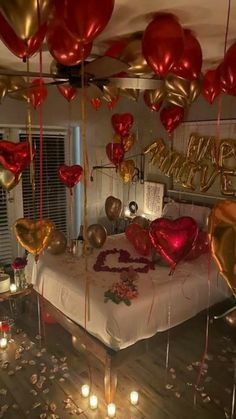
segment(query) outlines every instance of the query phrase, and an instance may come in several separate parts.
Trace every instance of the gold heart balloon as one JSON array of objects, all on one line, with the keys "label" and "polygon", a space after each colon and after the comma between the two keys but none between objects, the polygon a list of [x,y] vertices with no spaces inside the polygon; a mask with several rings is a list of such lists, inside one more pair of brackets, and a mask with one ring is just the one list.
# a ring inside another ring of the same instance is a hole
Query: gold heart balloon
[{"label": "gold heart balloon", "polygon": [[125,97],[132,100],[137,102],[139,97],[139,90],[137,89],[132,89],[120,88],[119,91],[120,96]]},{"label": "gold heart balloon", "polygon": [[9,78],[6,76],[0,76],[0,102],[2,102],[5,97],[7,93],[9,81]]},{"label": "gold heart balloon", "polygon": [[165,86],[167,93],[172,93],[181,95],[187,99],[189,94],[190,82],[190,81],[181,77],[177,76],[173,74],[170,74],[166,77],[165,82]]},{"label": "gold heart balloon", "polygon": [[135,164],[133,160],[125,160],[121,162],[119,166],[119,174],[121,177],[124,183],[127,183],[131,181],[135,171]]},{"label": "gold heart balloon", "polygon": [[191,81],[189,89],[188,102],[190,104],[191,104],[197,99],[201,92],[201,81],[199,80],[195,80]]},{"label": "gold heart balloon", "polygon": [[39,5],[40,21],[41,25],[46,22],[50,11],[51,5],[52,4],[51,0],[27,0],[27,2],[24,0],[1,0],[0,5],[0,10],[14,31],[22,40],[26,40],[32,37],[37,31],[39,26],[38,17],[38,7]]},{"label": "gold heart balloon", "polygon": [[21,178],[21,173],[17,178],[11,171],[7,170],[3,167],[0,164],[0,186],[8,192],[16,186],[19,182]]},{"label": "gold heart balloon", "polygon": [[102,98],[108,102],[110,102],[114,100],[118,95],[119,97],[119,89],[115,86],[108,86],[104,85],[103,88],[103,94]]},{"label": "gold heart balloon", "polygon": [[165,98],[166,94],[165,85],[164,83],[160,83],[160,87],[156,88],[158,89],[150,90],[145,90],[145,97],[147,102],[151,104],[149,105],[156,105],[162,102]]},{"label": "gold heart balloon", "polygon": [[182,107],[186,107],[188,103],[188,101],[186,97],[180,94],[172,93],[174,92],[171,92],[167,93],[165,100],[173,105]]},{"label": "gold heart balloon", "polygon": [[129,133],[129,135],[122,137],[122,140],[121,140],[123,147],[126,153],[127,152],[133,147],[133,146],[135,142],[135,134],[133,133]]},{"label": "gold heart balloon", "polygon": [[107,232],[104,226],[100,224],[93,224],[89,226],[87,230],[87,238],[89,242],[90,245],[95,248],[101,248],[104,244],[106,240],[107,236]]},{"label": "gold heart balloon", "polygon": [[232,201],[223,201],[216,205],[211,212],[208,221],[209,240],[211,245],[211,249],[213,257],[216,262],[221,274],[229,286],[235,297],[236,295],[236,202]]},{"label": "gold heart balloon", "polygon": [[48,245],[50,241],[51,235],[54,229],[54,225],[51,221],[46,219],[38,220],[33,220],[26,218],[22,218],[17,220],[14,224],[14,231],[17,238],[22,247],[26,249],[29,252],[33,254],[37,257]]},{"label": "gold heart balloon", "polygon": [[113,221],[118,219],[120,217],[122,210],[122,204],[121,200],[112,196],[110,196],[106,199],[105,204],[105,211],[107,216],[109,220]]},{"label": "gold heart balloon", "polygon": [[28,94],[27,89],[27,85],[23,77],[21,76],[13,76],[9,78],[8,89],[8,94],[11,98],[19,100],[26,100],[27,102]]},{"label": "gold heart balloon", "polygon": [[140,39],[132,39],[126,46],[123,51],[120,57],[121,60],[128,64],[129,64],[129,69],[128,67],[127,73],[138,76],[141,76],[145,74],[151,74],[153,73],[147,62],[143,56],[142,51],[142,40]]}]

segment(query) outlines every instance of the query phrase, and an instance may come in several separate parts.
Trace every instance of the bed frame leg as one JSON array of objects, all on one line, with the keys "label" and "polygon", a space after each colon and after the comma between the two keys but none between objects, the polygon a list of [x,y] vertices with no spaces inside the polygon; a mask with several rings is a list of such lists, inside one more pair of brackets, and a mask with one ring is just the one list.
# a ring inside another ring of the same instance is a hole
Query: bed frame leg
[{"label": "bed frame leg", "polygon": [[105,401],[108,403],[114,402],[116,392],[117,384],[117,373],[116,369],[112,364],[112,359],[113,358],[108,355],[107,356],[105,366],[104,386],[105,390]]}]

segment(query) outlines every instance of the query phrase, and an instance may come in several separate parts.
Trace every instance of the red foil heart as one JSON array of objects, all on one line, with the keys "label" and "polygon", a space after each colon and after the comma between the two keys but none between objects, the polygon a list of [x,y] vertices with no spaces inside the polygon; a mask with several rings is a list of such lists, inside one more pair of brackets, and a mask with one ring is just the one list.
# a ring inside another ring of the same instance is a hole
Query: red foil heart
[{"label": "red foil heart", "polygon": [[36,109],[46,100],[48,93],[48,92],[43,80],[42,81],[39,79],[35,79],[31,82],[30,89],[30,101],[33,107]]},{"label": "red foil heart", "polygon": [[186,260],[193,260],[198,258],[199,257],[203,254],[208,253],[210,250],[208,236],[207,232],[199,230],[195,243],[192,248],[192,249],[186,258]]},{"label": "red foil heart", "polygon": [[59,92],[63,95],[65,99],[69,102],[76,98],[78,94],[78,90],[76,88],[69,85],[58,85],[57,88]]},{"label": "red foil heart", "polygon": [[171,106],[169,107],[163,108],[160,113],[160,119],[162,123],[162,124],[168,133],[171,134],[173,130],[177,128],[183,120],[184,116],[184,108],[183,108],[179,106]]},{"label": "red foil heart", "polygon": [[[30,163],[31,159],[31,155],[30,144],[27,140],[20,143],[16,143],[9,141],[2,140],[0,143],[0,163],[5,169],[10,171],[16,175],[16,176],[20,174]],[[32,148],[32,159],[35,154],[35,149]]]},{"label": "red foil heart", "polygon": [[123,113],[125,114],[116,114],[112,115],[111,121],[115,132],[122,137],[128,135],[133,124],[133,118],[132,114],[128,113]]},{"label": "red foil heart", "polygon": [[61,165],[58,169],[58,174],[59,178],[63,184],[64,183],[68,188],[73,188],[81,179],[83,172],[83,168],[79,165],[68,166],[66,165]]},{"label": "red foil heart", "polygon": [[191,251],[195,243],[198,233],[198,226],[194,219],[190,217],[182,217],[175,220],[171,220],[163,218],[155,219],[150,225],[149,234],[153,245],[158,252],[165,261],[171,266],[172,272],[180,261],[184,260]]},{"label": "red foil heart", "polygon": [[124,157],[125,152],[124,149],[123,145],[119,143],[108,143],[106,147],[106,150],[107,156],[112,163],[116,166],[117,166],[120,164]]},{"label": "red foil heart", "polygon": [[92,106],[96,111],[102,106],[102,102],[100,98],[98,97],[96,98],[92,98],[90,101],[90,102]]}]

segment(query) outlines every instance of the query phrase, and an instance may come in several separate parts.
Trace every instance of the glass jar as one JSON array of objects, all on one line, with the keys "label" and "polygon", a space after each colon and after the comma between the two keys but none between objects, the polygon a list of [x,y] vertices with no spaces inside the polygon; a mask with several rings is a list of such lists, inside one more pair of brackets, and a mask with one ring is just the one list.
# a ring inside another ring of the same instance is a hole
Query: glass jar
[{"label": "glass jar", "polygon": [[23,268],[21,269],[14,269],[14,281],[18,290],[19,289],[25,288],[27,287],[27,283],[25,273],[25,269]]},{"label": "glass jar", "polygon": [[10,318],[7,316],[3,316],[1,317],[0,318],[0,337],[7,338],[8,342],[11,339],[13,326],[14,326],[14,320]]}]

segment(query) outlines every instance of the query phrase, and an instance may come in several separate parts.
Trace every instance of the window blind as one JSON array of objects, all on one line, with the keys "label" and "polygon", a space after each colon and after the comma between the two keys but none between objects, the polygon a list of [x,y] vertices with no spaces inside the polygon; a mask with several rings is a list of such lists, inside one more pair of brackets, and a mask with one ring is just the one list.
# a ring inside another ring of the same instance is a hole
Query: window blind
[{"label": "window blind", "polygon": [[[47,218],[54,222],[57,229],[66,233],[67,229],[67,213],[66,192],[66,188],[60,181],[57,174],[57,170],[59,166],[65,163],[65,136],[62,134],[44,134],[43,139],[43,185],[42,189],[43,201],[43,218]],[[23,209],[24,217],[32,219],[39,219],[39,151],[40,139],[39,134],[34,134],[33,132],[32,139],[36,151],[35,162],[35,197],[33,197],[32,188],[30,181],[30,169],[23,171],[22,178]],[[20,136],[20,141],[23,141],[27,139],[27,135],[22,133]]]},{"label": "window blind", "polygon": [[[0,185],[0,264],[7,264],[11,262],[12,260],[12,251],[11,240],[10,227],[8,222],[8,218],[7,203],[8,194]],[[1,132],[0,135],[0,142],[3,138],[3,136]]]}]

